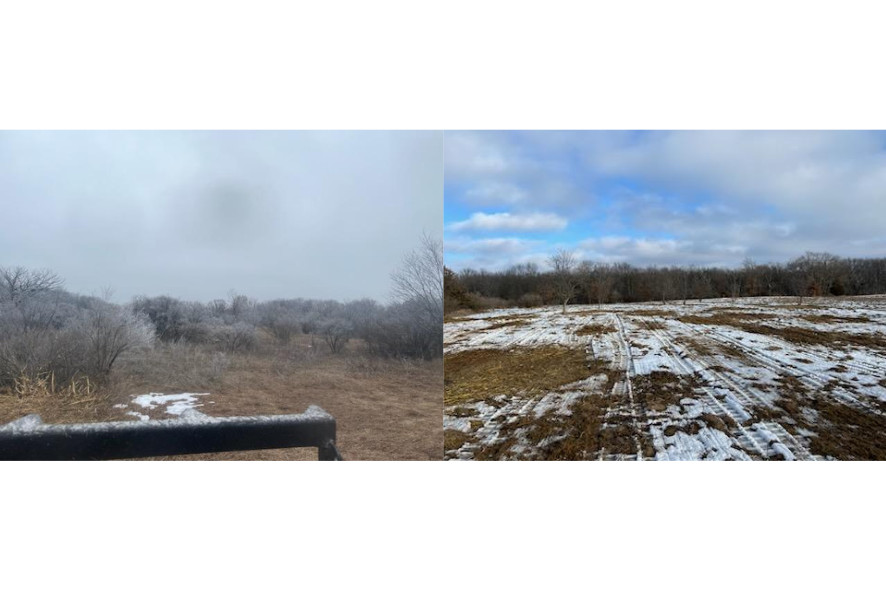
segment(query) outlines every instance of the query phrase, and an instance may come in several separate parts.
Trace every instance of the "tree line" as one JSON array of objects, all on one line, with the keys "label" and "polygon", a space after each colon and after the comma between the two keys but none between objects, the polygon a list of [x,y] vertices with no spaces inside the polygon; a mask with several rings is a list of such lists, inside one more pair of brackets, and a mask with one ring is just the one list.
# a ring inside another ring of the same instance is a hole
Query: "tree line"
[{"label": "tree line", "polygon": [[256,349],[262,332],[268,340],[285,347],[296,334],[306,334],[333,354],[341,353],[351,339],[362,339],[369,354],[389,358],[434,359],[442,356],[443,278],[442,243],[424,235],[420,247],[406,256],[401,267],[391,275],[395,298],[386,306],[368,298],[349,302],[295,298],[260,302],[234,292],[227,298],[205,302],[185,301],[169,296],[138,296],[126,305],[112,303],[109,297],[82,296],[65,290],[62,278],[52,271],[0,266],[0,389],[14,386],[16,380],[51,375],[59,384],[87,377],[98,383],[109,374],[118,358],[126,352],[183,342],[235,354]]},{"label": "tree line", "polygon": [[565,307],[568,303],[591,304],[655,301],[685,301],[694,299],[768,296],[796,296],[801,303],[804,297],[855,295],[886,293],[886,258],[842,258],[829,253],[808,252],[786,263],[757,263],[748,259],[738,268],[669,266],[665,267],[636,267],[626,263],[579,262],[573,253],[561,249],[549,258],[550,270],[542,271],[534,264],[521,264],[499,272],[467,269],[457,273],[447,268],[444,272],[445,311],[510,306],[528,307],[557,304]]}]

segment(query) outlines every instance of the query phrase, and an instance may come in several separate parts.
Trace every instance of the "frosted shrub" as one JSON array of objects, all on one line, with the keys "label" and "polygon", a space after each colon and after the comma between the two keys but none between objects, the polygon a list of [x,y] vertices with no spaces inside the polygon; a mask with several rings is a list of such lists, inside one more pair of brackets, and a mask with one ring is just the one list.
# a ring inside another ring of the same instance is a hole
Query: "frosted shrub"
[{"label": "frosted shrub", "polygon": [[353,332],[353,325],[349,321],[340,319],[334,319],[321,322],[319,326],[319,332],[323,335],[324,341],[327,345],[332,353],[338,353],[342,351],[347,343],[350,339]]}]

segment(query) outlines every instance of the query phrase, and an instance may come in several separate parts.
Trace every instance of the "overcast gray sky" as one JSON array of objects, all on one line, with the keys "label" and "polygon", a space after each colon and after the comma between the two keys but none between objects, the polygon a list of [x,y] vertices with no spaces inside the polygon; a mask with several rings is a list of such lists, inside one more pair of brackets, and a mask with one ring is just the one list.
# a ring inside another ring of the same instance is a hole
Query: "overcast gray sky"
[{"label": "overcast gray sky", "polygon": [[90,295],[110,286],[117,301],[127,301],[133,296],[167,294],[186,299],[207,300],[225,296],[232,290],[260,299],[293,297],[347,299],[370,297],[387,302],[390,292],[390,275],[407,252],[418,245],[422,230],[441,238],[443,219],[443,132],[363,132],[235,131],[213,132],[163,131],[0,131],[0,265],[52,269],[65,279],[67,289]]}]

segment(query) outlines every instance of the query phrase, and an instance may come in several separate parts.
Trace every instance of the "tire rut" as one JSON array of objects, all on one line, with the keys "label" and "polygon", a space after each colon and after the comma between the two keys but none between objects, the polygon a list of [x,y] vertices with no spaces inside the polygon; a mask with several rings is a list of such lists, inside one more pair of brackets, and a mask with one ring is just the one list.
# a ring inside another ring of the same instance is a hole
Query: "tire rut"
[{"label": "tire rut", "polygon": [[[717,398],[708,385],[716,379],[712,374],[703,367],[696,364],[680,354],[681,352],[667,336],[662,334],[660,330],[649,327],[644,319],[647,330],[657,339],[666,353],[673,359],[674,363],[689,375],[696,374],[701,375],[704,381],[701,387],[708,397],[721,412],[733,420],[740,435],[737,440],[740,445],[749,451],[753,451],[762,458],[767,460],[778,451],[777,445],[781,445],[786,450],[790,451],[790,447],[784,444],[779,437],[770,431],[757,428],[747,429],[742,424],[745,420]],[[722,382],[730,392],[736,392],[728,383]],[[740,391],[739,396],[748,399],[747,394]],[[792,458],[797,455],[791,452]]]}]

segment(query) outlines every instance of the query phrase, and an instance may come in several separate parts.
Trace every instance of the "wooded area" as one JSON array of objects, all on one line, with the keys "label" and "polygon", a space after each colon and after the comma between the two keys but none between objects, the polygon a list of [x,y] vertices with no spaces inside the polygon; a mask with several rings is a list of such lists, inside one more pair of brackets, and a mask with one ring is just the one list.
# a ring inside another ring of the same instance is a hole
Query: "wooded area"
[{"label": "wooded area", "polygon": [[405,256],[401,267],[392,273],[393,299],[387,306],[370,299],[345,302],[296,298],[261,302],[233,292],[226,298],[205,302],[184,301],[167,295],[135,297],[128,305],[114,304],[109,297],[82,296],[65,290],[62,278],[50,270],[33,270],[20,267],[0,267],[0,389],[21,389],[29,381],[51,379],[53,391],[59,385],[76,388],[80,383],[93,384],[103,381],[123,353],[170,344],[186,344],[227,355],[255,351],[261,344],[286,346],[296,334],[309,335],[314,347],[327,349],[332,355],[342,352],[351,339],[359,339],[369,355],[383,358],[431,360],[442,356],[442,243],[425,235],[419,247]]},{"label": "wooded area", "polygon": [[551,271],[541,271],[535,264],[521,264],[500,272],[466,269],[457,273],[446,267],[444,274],[446,313],[461,309],[479,309],[514,306],[529,307],[569,303],[596,304],[624,302],[663,301],[755,296],[796,296],[801,303],[804,297],[817,296],[867,295],[886,292],[886,258],[843,258],[827,253],[809,252],[784,264],[775,263],[761,264],[747,259],[740,268],[696,267],[635,267],[625,263],[608,263],[578,262],[573,254],[565,251],[559,251],[551,257]]}]

